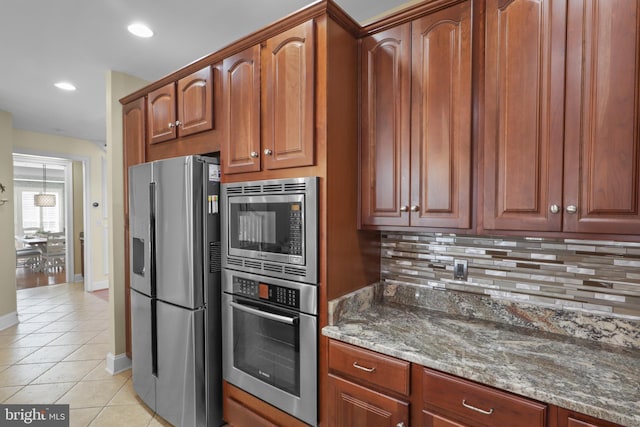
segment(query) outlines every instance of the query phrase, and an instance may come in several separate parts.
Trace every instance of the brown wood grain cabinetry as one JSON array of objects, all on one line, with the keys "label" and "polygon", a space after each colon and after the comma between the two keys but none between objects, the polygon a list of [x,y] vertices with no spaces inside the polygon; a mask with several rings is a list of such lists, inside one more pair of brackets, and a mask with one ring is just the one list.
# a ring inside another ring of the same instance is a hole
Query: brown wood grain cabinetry
[{"label": "brown wood grain cabinetry", "polygon": [[[564,204],[563,231],[637,234],[640,230],[640,3],[636,0],[569,0],[567,13],[566,84]],[[569,206],[576,206],[576,212],[567,214]]]},{"label": "brown wood grain cabinetry", "polygon": [[635,234],[640,226],[640,26],[640,4],[634,0],[616,0],[609,2],[574,0],[568,1],[486,0],[486,47],[484,92],[484,229]]},{"label": "brown wood grain cabinetry", "polygon": [[224,135],[221,148],[221,156],[222,170],[224,174],[260,171],[260,47],[256,45],[230,57],[222,60],[222,88],[223,96],[222,123]]},{"label": "brown wood grain cabinetry", "polygon": [[[124,256],[125,272],[129,272],[129,215],[128,192],[128,167],[145,161],[145,137],[146,99],[142,97],[123,106],[123,171],[124,203],[125,251]],[[127,355],[131,357],[130,351],[131,347],[130,322],[130,300],[129,296],[130,284],[129,274],[125,274],[125,312],[126,334],[126,347]]]},{"label": "brown wood grain cabinetry", "polygon": [[223,83],[224,115],[223,124],[226,136],[223,141],[223,154],[222,171],[226,174],[251,172],[314,165],[314,88],[315,62],[314,21],[310,20],[269,39],[261,46],[257,45],[223,60]]},{"label": "brown wood grain cabinetry", "polygon": [[314,21],[311,20],[267,40],[263,49],[264,87],[265,98],[262,143],[265,170],[313,165],[314,161],[314,87],[315,63]]},{"label": "brown wood grain cabinetry", "polygon": [[205,68],[183,78],[174,83],[170,83],[149,93],[147,99],[148,120],[147,120],[149,144],[154,144],[212,129],[213,125],[213,87],[211,66]]},{"label": "brown wood grain cabinetry", "polygon": [[490,427],[499,426],[522,427],[543,427],[547,425],[547,406],[543,404],[436,371],[424,367],[421,378],[423,409],[423,425],[439,425],[439,420],[445,420],[444,425],[459,425],[473,427]]},{"label": "brown wood grain cabinetry", "polygon": [[471,16],[471,1],[466,1],[429,14],[406,24],[365,38],[362,43],[362,76],[361,185],[362,191],[361,208],[362,224],[367,225],[392,225],[449,228],[471,228],[471,67],[472,63]]},{"label": "brown wood grain cabinetry", "polygon": [[329,340],[329,358],[328,403],[333,409],[330,413],[329,426],[388,426],[409,425],[410,363],[364,349],[336,341]]},{"label": "brown wood grain cabinetry", "polygon": [[549,424],[553,427],[623,427],[618,424],[602,420],[589,416],[565,409],[558,408],[557,413],[557,424]]}]

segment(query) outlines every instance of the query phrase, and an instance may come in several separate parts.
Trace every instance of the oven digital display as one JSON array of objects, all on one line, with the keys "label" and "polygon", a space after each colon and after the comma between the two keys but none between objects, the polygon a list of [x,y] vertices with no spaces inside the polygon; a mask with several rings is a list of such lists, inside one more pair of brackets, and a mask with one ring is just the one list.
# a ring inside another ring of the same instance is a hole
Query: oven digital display
[{"label": "oven digital display", "polygon": [[259,286],[259,298],[262,299],[269,299],[269,285],[262,283],[260,283]]}]

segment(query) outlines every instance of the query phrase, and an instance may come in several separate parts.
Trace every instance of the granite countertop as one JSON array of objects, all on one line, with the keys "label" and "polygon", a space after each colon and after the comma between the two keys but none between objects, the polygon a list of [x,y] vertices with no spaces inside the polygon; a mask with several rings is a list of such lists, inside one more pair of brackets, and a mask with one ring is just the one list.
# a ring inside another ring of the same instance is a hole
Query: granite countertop
[{"label": "granite countertop", "polygon": [[328,337],[395,357],[544,402],[631,427],[640,427],[640,353],[636,350],[502,323],[435,311],[425,308],[385,302],[371,305],[367,310],[350,311],[340,316],[334,325],[324,327],[321,332]]}]

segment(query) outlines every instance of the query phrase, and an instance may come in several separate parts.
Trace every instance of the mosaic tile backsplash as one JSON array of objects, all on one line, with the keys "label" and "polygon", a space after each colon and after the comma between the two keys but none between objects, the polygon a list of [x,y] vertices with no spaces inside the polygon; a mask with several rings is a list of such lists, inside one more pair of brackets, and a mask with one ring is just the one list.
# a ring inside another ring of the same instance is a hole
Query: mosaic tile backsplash
[{"label": "mosaic tile backsplash", "polygon": [[[384,232],[381,236],[381,281],[385,286],[398,285],[416,285],[433,289],[450,290],[486,296],[503,301],[510,301],[547,307],[580,311],[630,319],[640,319],[640,243],[567,239],[525,238],[513,237],[461,236],[435,233],[406,233]],[[468,264],[468,278],[464,281],[453,279],[453,266],[456,259],[466,260]]]}]

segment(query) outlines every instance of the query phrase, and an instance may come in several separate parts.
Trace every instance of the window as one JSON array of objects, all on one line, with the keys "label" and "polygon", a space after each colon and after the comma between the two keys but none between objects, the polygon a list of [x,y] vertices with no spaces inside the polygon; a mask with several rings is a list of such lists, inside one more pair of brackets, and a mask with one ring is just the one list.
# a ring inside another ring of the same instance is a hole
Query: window
[{"label": "window", "polygon": [[22,209],[22,229],[40,229],[45,231],[56,232],[62,231],[61,222],[62,217],[61,210],[62,192],[56,189],[47,189],[47,193],[51,193],[56,195],[56,206],[52,207],[38,207],[34,205],[34,196],[39,193],[35,191],[22,191],[21,203]]}]

